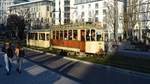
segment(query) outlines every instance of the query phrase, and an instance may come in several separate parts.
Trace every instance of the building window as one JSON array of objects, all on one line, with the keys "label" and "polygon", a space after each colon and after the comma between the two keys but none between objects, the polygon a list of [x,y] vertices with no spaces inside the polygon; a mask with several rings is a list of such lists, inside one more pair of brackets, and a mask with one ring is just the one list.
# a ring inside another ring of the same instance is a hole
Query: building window
[{"label": "building window", "polygon": [[91,8],[91,4],[89,4],[88,7]]},{"label": "building window", "polygon": [[98,17],[95,17],[95,22],[98,22],[99,21]]},{"label": "building window", "polygon": [[64,10],[66,11],[70,11],[70,7],[65,7]]},{"label": "building window", "polygon": [[64,1],[64,5],[70,5],[70,1]]},{"label": "building window", "polygon": [[47,11],[49,11],[49,6],[47,6]]},{"label": "building window", "polygon": [[92,18],[90,18],[89,17],[88,22],[92,22]]},{"label": "building window", "polygon": [[84,22],[84,18],[82,18],[82,22]]},{"label": "building window", "polygon": [[84,5],[82,5],[82,9],[84,9]]},{"label": "building window", "polygon": [[95,15],[98,15],[99,13],[99,11],[97,9],[95,12]]},{"label": "building window", "polygon": [[106,15],[106,9],[103,9],[103,15]]},{"label": "building window", "polygon": [[84,17],[84,12],[81,13],[81,18]]},{"label": "building window", "polygon": [[99,6],[99,4],[97,3],[95,3],[95,8],[98,8]]},{"label": "building window", "polygon": [[91,11],[89,11],[89,17],[92,17]]}]

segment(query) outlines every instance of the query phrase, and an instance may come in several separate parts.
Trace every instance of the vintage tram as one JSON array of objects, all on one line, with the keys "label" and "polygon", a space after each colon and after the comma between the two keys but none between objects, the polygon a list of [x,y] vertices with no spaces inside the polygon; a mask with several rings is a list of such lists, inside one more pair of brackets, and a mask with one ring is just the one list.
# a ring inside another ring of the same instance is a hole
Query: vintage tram
[{"label": "vintage tram", "polygon": [[44,31],[42,30],[35,31],[35,30],[28,33],[27,40],[27,45],[41,47],[51,47],[52,49],[56,49],[61,50],[67,52],[75,52],[79,53],[81,52],[91,54],[96,54],[100,53],[105,50],[104,44],[105,42],[104,40],[106,35],[103,28],[102,27],[98,25],[99,26],[92,24],[76,24],[72,25],[61,25],[53,26],[49,29],[51,30]]}]

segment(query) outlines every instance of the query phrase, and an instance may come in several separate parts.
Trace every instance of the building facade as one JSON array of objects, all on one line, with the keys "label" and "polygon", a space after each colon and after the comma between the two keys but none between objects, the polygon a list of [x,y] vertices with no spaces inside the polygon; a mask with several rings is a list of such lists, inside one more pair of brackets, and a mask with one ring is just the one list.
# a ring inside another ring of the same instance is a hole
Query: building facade
[{"label": "building facade", "polygon": [[[77,23],[88,22],[92,23],[96,23],[100,25],[101,27],[105,29],[108,34],[108,39],[113,39],[114,35],[114,32],[116,32],[118,36],[118,37],[122,37],[123,35],[123,16],[124,6],[124,2],[119,0],[115,2],[115,0],[75,0],[75,3],[74,8],[76,8],[72,10],[75,11],[71,13],[73,13],[71,19],[72,17],[72,22]],[[113,24],[116,23],[115,25]]]},{"label": "building facade", "polygon": [[12,5],[14,0],[0,0],[0,24],[6,24],[8,11],[7,11],[9,6]]},{"label": "building facade", "polygon": [[53,5],[53,1],[51,0],[40,0],[36,1],[33,1],[21,3],[13,5],[9,7],[10,14],[17,14],[19,16],[25,17],[24,18],[27,22],[28,24],[29,22],[28,27],[33,28],[46,28],[50,26],[51,24],[52,26],[52,17]]},{"label": "building facade", "polygon": [[64,24],[70,23],[71,19],[72,19],[71,15],[73,11],[70,9],[73,9],[74,5],[74,1],[76,0],[54,0],[54,5],[55,3],[54,8],[54,12],[53,10],[54,14],[54,23],[55,25]]}]

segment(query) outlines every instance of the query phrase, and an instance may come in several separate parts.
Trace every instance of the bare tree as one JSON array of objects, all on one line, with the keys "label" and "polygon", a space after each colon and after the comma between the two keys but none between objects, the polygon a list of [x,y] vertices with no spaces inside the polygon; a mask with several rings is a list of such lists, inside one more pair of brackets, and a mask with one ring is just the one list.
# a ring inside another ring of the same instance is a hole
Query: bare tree
[{"label": "bare tree", "polygon": [[138,3],[139,5],[139,0],[128,0],[127,3],[127,8],[125,18],[126,22],[125,20],[125,26],[126,24],[125,29],[127,33],[128,37],[128,38],[132,38],[134,30],[133,32],[133,30],[136,24],[138,23],[139,25],[139,8]]},{"label": "bare tree", "polygon": [[105,20],[106,18],[107,29],[108,31],[113,33],[113,38],[116,44],[117,44],[117,40],[118,36],[117,38],[118,28],[118,16],[119,18],[118,11],[118,0],[109,0],[105,2],[105,5],[107,9],[106,8],[106,13]]},{"label": "bare tree", "polygon": [[[135,33],[138,33],[138,38],[141,42],[143,38],[141,37],[143,36],[142,31],[144,29],[148,26],[149,18],[149,11],[150,13],[149,8],[149,4],[150,4],[149,0],[145,1],[141,0],[128,0],[127,11],[126,10],[125,21],[126,19],[125,24],[125,28],[127,32],[128,30],[128,33],[129,37],[133,37]],[[138,32],[135,32],[136,29]],[[136,26],[137,25],[139,26]]]}]

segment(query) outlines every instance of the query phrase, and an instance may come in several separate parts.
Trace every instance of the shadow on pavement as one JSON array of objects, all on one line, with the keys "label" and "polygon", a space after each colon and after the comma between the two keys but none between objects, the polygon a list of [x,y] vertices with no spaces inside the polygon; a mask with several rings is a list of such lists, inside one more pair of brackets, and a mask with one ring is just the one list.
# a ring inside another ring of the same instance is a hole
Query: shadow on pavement
[{"label": "shadow on pavement", "polygon": [[54,56],[43,54],[37,54],[40,52],[36,52],[38,53],[30,58],[30,54],[27,54],[29,55],[25,58],[37,64],[46,68],[62,75],[66,77],[75,81],[77,81],[83,84],[143,84],[150,83],[150,81],[148,77],[137,76],[136,74],[130,73],[115,69],[116,68],[104,67],[98,67],[94,65],[90,65],[83,63],[82,63],[78,61],[73,61],[65,59],[61,56]]}]

